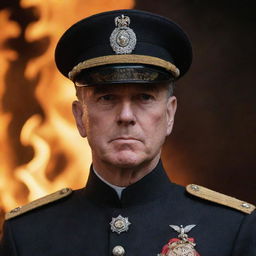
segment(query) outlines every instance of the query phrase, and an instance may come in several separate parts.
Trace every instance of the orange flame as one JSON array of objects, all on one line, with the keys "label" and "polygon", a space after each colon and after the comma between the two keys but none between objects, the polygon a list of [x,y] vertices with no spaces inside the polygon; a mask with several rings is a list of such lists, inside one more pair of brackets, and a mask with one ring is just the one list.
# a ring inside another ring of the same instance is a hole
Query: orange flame
[{"label": "orange flame", "polygon": [[[93,0],[89,1],[79,0],[69,0],[65,1],[53,0],[44,1],[38,0],[21,0],[21,8],[36,7],[40,19],[27,27],[25,31],[25,38],[27,42],[33,42],[47,36],[50,40],[45,53],[36,58],[30,59],[26,67],[24,76],[30,81],[34,81],[40,72],[40,79],[36,88],[36,98],[43,110],[44,118],[37,114],[32,116],[25,122],[20,135],[21,145],[33,147],[34,157],[25,165],[15,166],[14,153],[9,145],[8,132],[8,125],[13,118],[12,113],[5,112],[0,104],[0,141],[1,145],[0,158],[0,207],[6,211],[17,206],[17,204],[23,204],[49,193],[66,186],[76,188],[84,186],[88,175],[88,171],[91,160],[90,150],[86,141],[80,138],[75,126],[70,107],[75,95],[74,89],[69,82],[58,73],[53,62],[54,49],[59,38],[64,31],[76,21],[92,14],[113,9],[128,9],[134,6],[133,0]],[[19,24],[9,20],[10,12],[6,10],[0,12],[0,47],[1,55],[5,57],[0,60],[0,100],[2,101],[5,89],[5,75],[10,66],[10,61],[15,59],[19,55],[15,51],[7,50],[5,44],[6,40],[13,37],[18,37],[20,32]]]},{"label": "orange flame", "polygon": [[[7,137],[8,129],[8,125],[12,117],[10,113],[4,113],[2,105],[0,105],[0,143],[1,147],[0,156],[0,207],[6,208],[10,205],[14,205],[15,199],[11,195],[10,191],[12,190],[11,174],[10,173],[11,169],[14,167],[12,161],[11,149],[9,145]],[[8,10],[4,10],[0,12],[0,31],[1,29],[0,38],[0,50],[2,58],[0,58],[0,67],[1,65],[0,74],[0,92],[0,101],[2,99],[4,92],[4,78],[7,70],[9,66],[9,62],[17,58],[16,52],[6,48],[4,45],[7,39],[18,36],[20,32],[19,25],[9,20],[10,16],[10,12]]]}]

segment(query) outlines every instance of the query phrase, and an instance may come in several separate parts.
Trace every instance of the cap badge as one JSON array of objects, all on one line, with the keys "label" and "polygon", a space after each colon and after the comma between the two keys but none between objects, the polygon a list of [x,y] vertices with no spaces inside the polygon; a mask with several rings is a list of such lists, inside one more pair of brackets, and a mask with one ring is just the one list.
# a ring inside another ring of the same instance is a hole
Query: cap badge
[{"label": "cap badge", "polygon": [[122,14],[121,16],[117,16],[115,19],[115,23],[116,27],[113,31],[110,37],[110,44],[113,50],[116,54],[127,54],[131,53],[134,49],[136,44],[136,36],[134,32],[131,28],[129,28],[130,23],[130,19],[129,17]]},{"label": "cap badge", "polygon": [[167,244],[163,246],[162,251],[161,253],[156,256],[200,256],[199,253],[193,248],[196,246],[194,238],[188,238],[188,235],[185,233],[188,233],[191,229],[195,227],[197,225],[189,225],[185,227],[182,226],[170,225],[170,227],[179,233],[178,238],[171,238]]},{"label": "cap badge", "polygon": [[111,220],[110,225],[112,232],[115,232],[119,234],[123,232],[127,232],[129,228],[129,224],[130,226],[131,224],[128,219],[127,217],[122,217],[120,214],[118,217],[114,218],[112,218],[112,222]]}]

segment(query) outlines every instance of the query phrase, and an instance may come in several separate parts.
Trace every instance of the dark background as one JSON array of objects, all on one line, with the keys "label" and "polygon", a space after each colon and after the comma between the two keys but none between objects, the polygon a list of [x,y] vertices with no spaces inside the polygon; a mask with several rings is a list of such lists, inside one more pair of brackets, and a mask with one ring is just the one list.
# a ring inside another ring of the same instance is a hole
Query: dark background
[{"label": "dark background", "polygon": [[200,184],[210,188],[251,202],[256,204],[256,107],[255,68],[256,46],[256,10],[254,1],[223,1],[217,0],[213,1],[197,0],[136,0],[136,8],[159,13],[172,19],[182,26],[190,37],[193,45],[194,58],[192,66],[188,74],[178,82],[175,93],[178,99],[178,108],[173,133],[168,139],[163,151],[163,160],[170,177],[173,181],[181,184],[194,183]]},{"label": "dark background", "polygon": [[[256,34],[255,30],[256,20],[254,1],[234,1],[178,0],[137,0],[134,8],[154,12],[171,18],[183,27],[190,37],[193,45],[194,57],[192,66],[188,74],[178,82],[175,92],[178,99],[178,107],[173,134],[168,138],[163,151],[163,158],[165,166],[171,179],[178,184],[196,183],[213,189],[256,204],[256,161],[255,157],[256,147],[256,109],[255,104],[256,90],[254,81],[256,49]],[[35,113],[40,114],[43,118],[44,114],[34,95],[39,77],[29,82],[24,76],[24,70],[29,60],[43,54],[49,45],[49,38],[45,37],[37,41],[25,42],[24,33],[28,25],[39,18],[35,8],[21,9],[19,0],[1,0],[0,9],[9,8],[12,12],[11,20],[18,21],[22,29],[19,37],[6,42],[7,46],[20,53],[19,58],[12,62],[5,78],[6,88],[3,100],[4,111],[12,113],[16,118],[10,123],[9,130],[10,143],[16,154],[15,165],[27,163],[33,156],[33,148],[21,146],[19,139],[20,131],[26,120]],[[26,100],[19,103],[14,99],[18,97]]]}]

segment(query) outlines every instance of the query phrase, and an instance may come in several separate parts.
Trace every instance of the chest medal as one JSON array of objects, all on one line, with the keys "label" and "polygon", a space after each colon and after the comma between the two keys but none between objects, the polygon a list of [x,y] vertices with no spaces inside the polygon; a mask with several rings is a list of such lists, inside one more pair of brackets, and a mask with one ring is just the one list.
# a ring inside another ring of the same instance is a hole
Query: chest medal
[{"label": "chest medal", "polygon": [[182,226],[170,225],[170,227],[179,233],[178,238],[173,238],[169,240],[167,244],[163,246],[161,253],[156,256],[200,256],[198,252],[196,251],[194,247],[196,246],[194,238],[189,238],[187,234],[190,230],[196,226],[197,225],[189,225],[184,227]]}]

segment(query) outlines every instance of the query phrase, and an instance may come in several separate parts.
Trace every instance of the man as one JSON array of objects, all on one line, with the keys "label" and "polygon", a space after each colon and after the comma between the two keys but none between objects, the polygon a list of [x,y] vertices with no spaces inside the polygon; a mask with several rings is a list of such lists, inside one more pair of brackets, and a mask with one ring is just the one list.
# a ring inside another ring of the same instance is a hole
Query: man
[{"label": "man", "polygon": [[191,63],[192,53],[189,39],[180,27],[168,19],[149,13],[132,10],[121,10],[99,14],[83,20],[72,26],[61,38],[56,49],[56,63],[59,70],[73,81],[76,87],[78,100],[72,106],[78,129],[82,137],[87,137],[92,151],[92,165],[86,188],[72,192],[71,189],[64,189],[7,213],[1,255],[74,256],[86,255],[91,256],[99,255],[158,256],[256,256],[256,216],[253,205],[218,193],[194,184],[188,185],[186,189],[169,181],[165,173],[160,160],[161,149],[166,137],[171,133],[177,102],[173,94],[174,81],[186,73]]}]

